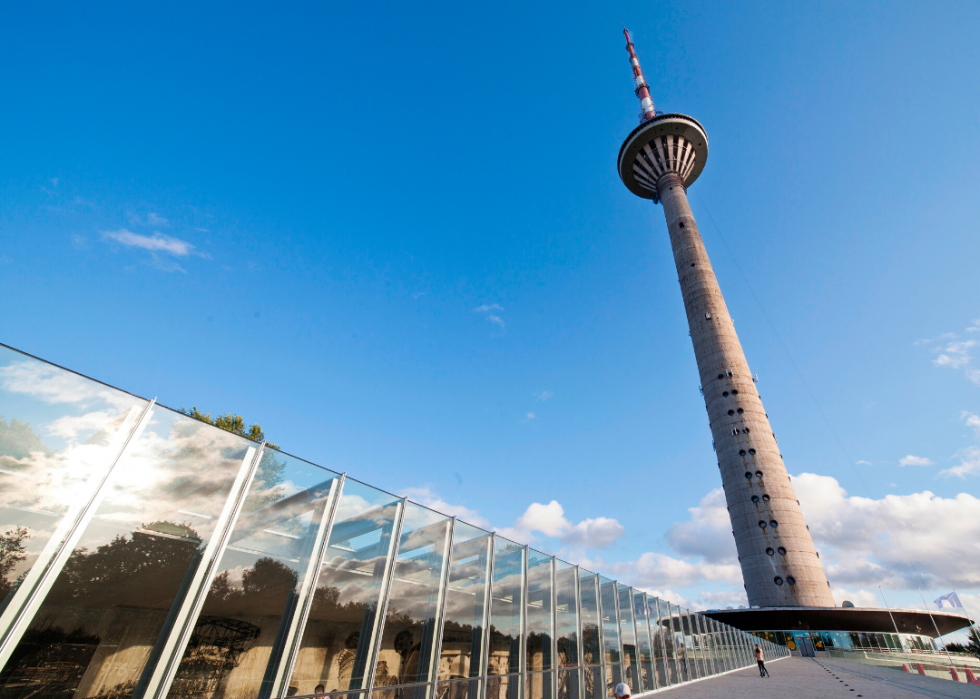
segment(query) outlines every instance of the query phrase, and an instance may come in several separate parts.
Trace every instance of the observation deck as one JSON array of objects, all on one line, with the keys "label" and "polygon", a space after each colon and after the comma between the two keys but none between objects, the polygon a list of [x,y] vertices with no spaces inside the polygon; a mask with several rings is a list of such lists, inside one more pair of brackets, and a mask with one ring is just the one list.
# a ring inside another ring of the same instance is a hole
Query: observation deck
[{"label": "observation deck", "polygon": [[659,179],[670,172],[679,175],[685,188],[689,187],[699,176],[705,165],[708,153],[708,140],[705,130],[697,120],[682,114],[670,113],[657,116],[640,124],[627,137],[620,150],[618,160],[618,170],[623,183],[633,193],[641,198],[652,199],[656,204],[660,201]]}]

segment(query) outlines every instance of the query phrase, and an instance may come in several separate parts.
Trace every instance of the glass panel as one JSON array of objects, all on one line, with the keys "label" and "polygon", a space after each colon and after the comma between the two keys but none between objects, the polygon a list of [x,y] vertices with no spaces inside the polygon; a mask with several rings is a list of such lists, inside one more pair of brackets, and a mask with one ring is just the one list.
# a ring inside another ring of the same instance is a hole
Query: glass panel
[{"label": "glass panel", "polygon": [[[94,494],[98,483],[113,463],[148,402],[0,345],[0,518],[0,545],[4,553],[0,570],[0,612],[5,609],[43,551],[46,563],[56,551],[68,528],[80,514],[80,510]],[[44,551],[60,524],[62,528],[50,551]]]},{"label": "glass panel", "polygon": [[603,678],[601,665],[591,665],[583,667],[583,690],[582,699],[603,699]]},{"label": "glass panel", "polygon": [[681,612],[681,619],[685,644],[687,651],[688,665],[692,679],[697,679],[704,676],[700,661],[699,654],[695,646],[695,642],[693,626],[690,617],[690,612],[682,607]]},{"label": "glass panel", "polygon": [[487,686],[487,692],[486,699],[520,699],[521,675],[518,674],[490,676],[486,678]]},{"label": "glass panel", "polygon": [[[495,539],[490,631],[490,651],[488,659],[488,675],[505,675],[520,672],[522,636],[521,627],[523,604],[522,594],[524,578],[524,547],[498,536]],[[503,678],[487,684],[489,697],[491,692],[506,692],[507,699],[519,699],[520,681]]]},{"label": "glass panel", "polygon": [[635,624],[633,610],[632,589],[625,586],[617,585],[620,620],[620,633],[622,641],[623,663],[623,672],[624,680],[634,693],[639,693],[640,687],[638,674]]},{"label": "glass panel", "polygon": [[[648,598],[648,605],[650,613],[650,619],[651,633],[654,646],[654,661],[657,675],[658,687],[669,687],[668,670],[670,661],[662,626],[663,620],[660,609],[662,603],[656,598]],[[672,673],[676,677],[676,669]]]},{"label": "glass panel", "polygon": [[111,695],[115,699],[131,697],[138,683],[149,680],[143,673],[151,654],[159,653],[177,609],[191,591],[188,584],[196,572],[238,476],[257,446],[246,439],[158,406],[146,428],[106,483],[104,498],[0,677],[5,687],[19,686],[18,695],[56,693],[81,698]]},{"label": "glass panel", "polygon": [[[583,657],[584,664],[591,666],[601,664],[601,649],[599,627],[600,619],[598,601],[598,576],[583,570],[580,574],[581,606]],[[586,681],[586,689],[590,689],[589,680],[587,676]]]},{"label": "glass panel", "polygon": [[[558,668],[576,667],[579,662],[579,601],[576,584],[579,574],[578,570],[572,565],[556,560],[556,625]],[[562,678],[569,673],[559,674],[559,697],[565,685]],[[574,688],[578,692],[577,679]]]},{"label": "glass panel", "polygon": [[622,676],[622,670],[621,663],[613,663],[605,665],[606,675],[606,697],[613,697],[616,685],[623,681]]},{"label": "glass panel", "polygon": [[558,670],[557,699],[581,699],[580,692],[580,671],[577,669]]},{"label": "glass panel", "polygon": [[434,679],[437,630],[442,622],[438,618],[448,557],[452,519],[416,504],[410,502],[405,505],[404,517],[390,589],[373,685],[376,693],[378,687],[429,682]]},{"label": "glass panel", "polygon": [[615,582],[600,576],[600,605],[602,625],[602,637],[606,661],[607,665],[620,662],[621,650],[620,646],[619,625],[616,612],[616,603],[617,599]]},{"label": "glass panel", "polygon": [[669,623],[670,632],[672,637],[677,666],[678,678],[678,682],[686,682],[692,680],[691,669],[688,660],[688,652],[685,640],[681,613],[677,607],[668,603],[670,616]]},{"label": "glass panel", "polygon": [[452,563],[450,568],[441,651],[438,692],[440,699],[479,699],[479,679],[471,679],[472,685],[443,689],[442,681],[481,677],[485,633],[486,611],[492,538],[490,534],[462,522],[457,522],[453,536]]},{"label": "glass panel", "polygon": [[715,631],[716,644],[719,650],[719,656],[722,662],[723,670],[726,672],[735,669],[730,656],[730,650],[725,632],[724,624],[715,620],[711,620]]},{"label": "glass panel", "polygon": [[331,488],[337,483],[338,474],[267,448],[257,470],[226,549],[216,568],[217,572],[169,692],[169,697],[254,697],[257,687],[269,691],[297,605],[299,588],[310,567],[318,531],[329,513]]},{"label": "glass panel", "polygon": [[641,686],[635,689],[634,692],[654,690],[657,686],[652,663],[653,653],[650,631],[648,607],[645,594],[638,591],[633,591],[633,604],[636,624],[637,646]]},{"label": "glass panel", "polygon": [[318,575],[312,604],[290,683],[289,693],[313,694],[319,684],[330,693],[362,689],[367,686],[373,662],[385,585],[397,527],[402,511],[401,499],[347,477],[338,504],[328,543]]},{"label": "glass panel", "polygon": [[[554,636],[553,627],[553,605],[554,591],[552,582],[553,560],[550,556],[534,550],[528,550],[527,590],[527,653],[526,668],[527,672],[554,669],[552,646]],[[553,688],[553,677],[550,681]]]},{"label": "glass panel", "polygon": [[526,699],[554,699],[555,687],[555,671],[546,671],[544,672],[536,672],[527,674],[527,680]]},{"label": "glass panel", "polygon": [[466,679],[462,680],[447,681],[441,680],[437,683],[436,694],[436,699],[481,699],[481,693],[482,681],[479,679]]}]

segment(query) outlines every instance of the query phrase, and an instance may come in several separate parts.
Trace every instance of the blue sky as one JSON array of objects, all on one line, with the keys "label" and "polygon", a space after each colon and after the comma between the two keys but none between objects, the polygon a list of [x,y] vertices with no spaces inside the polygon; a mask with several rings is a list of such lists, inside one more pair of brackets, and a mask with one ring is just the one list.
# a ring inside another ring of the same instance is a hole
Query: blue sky
[{"label": "blue sky", "polygon": [[700,608],[741,603],[741,581],[718,493],[720,483],[662,213],[621,186],[615,157],[638,114],[621,28],[628,23],[658,108],[690,114],[706,126],[712,151],[689,198],[837,596],[873,606],[879,579],[895,604],[917,604],[916,583],[934,597],[956,587],[980,614],[980,353],[979,199],[980,7],[964,1],[922,10],[921,4],[800,3],[777,6],[690,3],[268,6],[241,4],[8,6],[0,33],[3,150],[0,159],[0,341],[173,407],[242,412],[291,453],[456,513]]}]

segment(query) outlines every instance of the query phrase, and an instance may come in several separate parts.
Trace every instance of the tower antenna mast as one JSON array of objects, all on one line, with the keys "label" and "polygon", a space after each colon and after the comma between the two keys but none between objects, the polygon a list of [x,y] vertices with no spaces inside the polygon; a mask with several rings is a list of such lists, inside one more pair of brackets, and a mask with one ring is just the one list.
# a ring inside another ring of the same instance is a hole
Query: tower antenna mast
[{"label": "tower antenna mast", "polygon": [[640,101],[641,111],[639,115],[640,123],[650,120],[656,116],[656,110],[649,90],[649,86],[644,77],[639,60],[636,54],[627,28],[624,26],[623,32],[626,39],[626,48],[629,53],[634,79],[634,93]]}]

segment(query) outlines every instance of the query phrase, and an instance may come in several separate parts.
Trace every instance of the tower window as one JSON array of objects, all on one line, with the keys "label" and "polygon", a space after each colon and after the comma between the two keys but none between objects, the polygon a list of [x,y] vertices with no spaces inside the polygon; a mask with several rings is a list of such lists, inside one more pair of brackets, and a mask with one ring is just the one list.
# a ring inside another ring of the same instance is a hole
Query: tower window
[{"label": "tower window", "polygon": [[752,477],[752,473],[750,472],[745,472],[745,475],[746,479],[751,479]]},{"label": "tower window", "polygon": [[744,457],[746,455],[746,451],[744,450],[740,450],[739,453],[739,455]]},{"label": "tower window", "polygon": [[772,548],[768,548],[767,547],[766,552],[769,556],[773,556],[774,555],[774,551]]},{"label": "tower window", "polygon": [[741,408],[740,408],[736,411],[740,414],[741,414],[745,411]]},{"label": "tower window", "polygon": [[763,497],[763,500],[767,502],[770,501],[770,496],[767,494],[765,494],[761,497]]},{"label": "tower window", "polygon": [[759,498],[757,495],[753,495],[751,499],[753,503],[757,503],[759,502]]},{"label": "tower window", "polygon": [[685,226],[683,222],[680,222],[679,225],[680,228],[684,228]]},{"label": "tower window", "polygon": [[719,380],[724,378],[724,375],[719,373],[717,377]]},{"label": "tower window", "polygon": [[724,392],[723,393],[723,397],[726,397],[730,394],[726,391]]},{"label": "tower window", "polygon": [[786,549],[783,547],[779,547],[778,550],[778,552],[782,555],[786,555]]},{"label": "tower window", "polygon": [[696,266],[695,263],[691,263],[691,267],[695,267]]},{"label": "tower window", "polygon": [[766,528],[767,524],[765,521],[760,520],[758,523],[758,526],[763,529]]},{"label": "tower window", "polygon": [[736,395],[738,394],[738,390],[733,389],[732,394],[732,395]]},{"label": "tower window", "polygon": [[749,452],[751,455],[755,455],[756,454],[756,450],[754,449],[750,449]]},{"label": "tower window", "polygon": [[711,319],[712,317],[711,313],[710,312],[706,312],[705,315],[705,319]]},{"label": "tower window", "polygon": [[735,411],[730,409],[729,411],[728,409],[728,415],[733,416]]},{"label": "tower window", "polygon": [[747,427],[746,428],[745,426],[744,431],[747,435],[750,431],[751,430]]},{"label": "tower window", "polygon": [[791,585],[795,585],[796,582],[794,577],[791,576],[787,576],[786,581],[787,583]]},{"label": "tower window", "polygon": [[760,469],[759,471],[756,471],[755,474],[758,477],[763,477],[763,473]]},{"label": "tower window", "polygon": [[779,586],[783,585],[783,580],[781,576],[776,576],[774,579],[774,583]]},{"label": "tower window", "polygon": [[772,520],[771,522],[770,520],[770,526],[774,528],[778,527],[778,523],[776,520]]}]

